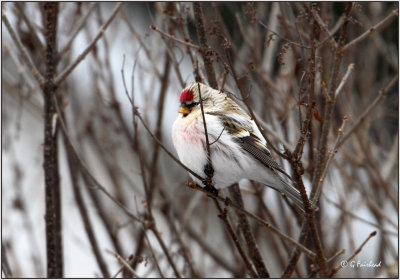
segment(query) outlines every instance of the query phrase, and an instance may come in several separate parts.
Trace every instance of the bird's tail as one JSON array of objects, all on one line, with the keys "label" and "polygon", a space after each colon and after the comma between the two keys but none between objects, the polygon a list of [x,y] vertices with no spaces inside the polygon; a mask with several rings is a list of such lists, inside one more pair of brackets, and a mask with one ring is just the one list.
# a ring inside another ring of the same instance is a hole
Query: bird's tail
[{"label": "bird's tail", "polygon": [[305,212],[304,203],[303,205],[303,200],[299,191],[293,186],[285,182],[281,179],[283,186],[282,190],[283,194],[287,196],[293,203],[294,201],[295,206],[303,213]]},{"label": "bird's tail", "polygon": [[[284,195],[290,199],[299,210],[303,213],[305,213],[305,209],[302,198],[300,192],[294,185],[295,184],[289,176],[286,181],[285,179],[287,178],[282,178],[282,177],[275,173],[274,180],[273,179],[274,183],[270,184],[272,185],[267,184]],[[312,205],[316,210],[317,208]]]},{"label": "bird's tail", "polygon": [[[292,185],[291,185],[286,182],[281,178],[280,179],[284,186],[283,189],[283,193],[292,200],[297,208],[303,213],[305,213],[305,209],[302,197],[301,196],[300,191]],[[311,206],[311,208],[315,210],[313,211],[318,211],[320,207],[316,206],[309,198],[309,202]],[[295,184],[292,180],[291,183]]]},{"label": "bird's tail", "polygon": [[[274,189],[289,198],[293,202],[295,206],[301,213],[305,213],[305,209],[302,197],[299,190],[295,187],[295,183],[289,175],[286,177],[281,176],[277,172],[273,170],[273,174],[272,177],[270,172],[269,175],[263,182],[265,185],[270,187]],[[310,201],[312,207],[316,212],[319,208]]]}]

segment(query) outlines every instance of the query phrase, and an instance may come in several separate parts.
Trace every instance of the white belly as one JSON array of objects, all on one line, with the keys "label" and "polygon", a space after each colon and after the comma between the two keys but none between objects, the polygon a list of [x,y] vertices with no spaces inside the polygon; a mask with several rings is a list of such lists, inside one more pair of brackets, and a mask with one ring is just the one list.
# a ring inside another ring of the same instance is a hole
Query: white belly
[{"label": "white belly", "polygon": [[190,169],[201,177],[205,177],[203,169],[207,161],[206,153],[204,148],[205,146],[204,141],[205,143],[204,135],[203,131],[199,130],[196,125],[196,121],[191,121],[185,118],[180,117],[174,122],[172,130],[172,135],[173,143],[177,152],[179,158],[182,163]]},{"label": "white belly", "polygon": [[[244,178],[253,179],[253,174],[246,173],[253,168],[258,169],[250,165],[259,165],[252,158],[242,152],[238,144],[232,141],[231,136],[224,131],[221,136],[220,133],[209,133],[209,141],[211,143],[211,157],[214,170],[213,183],[216,188],[221,188],[229,186],[239,181]],[[204,168],[207,163],[207,153],[205,147],[205,138],[203,125],[201,121],[190,119],[189,116],[185,118],[179,117],[174,123],[172,131],[172,136],[174,145],[180,160],[185,165],[203,178],[205,178]],[[195,181],[201,184],[197,179],[192,177]],[[217,138],[217,142],[213,143]],[[218,128],[216,131],[219,132]]]}]

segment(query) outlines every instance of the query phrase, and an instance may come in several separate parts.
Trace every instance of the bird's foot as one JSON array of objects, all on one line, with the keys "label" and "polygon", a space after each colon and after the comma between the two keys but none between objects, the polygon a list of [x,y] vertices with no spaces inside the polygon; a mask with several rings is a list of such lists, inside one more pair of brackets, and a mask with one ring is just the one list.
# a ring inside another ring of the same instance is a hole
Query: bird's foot
[{"label": "bird's foot", "polygon": [[203,172],[204,170],[204,172],[207,177],[208,178],[212,178],[214,174],[214,170],[212,165],[210,164],[212,163],[207,163],[204,167]]},{"label": "bird's foot", "polygon": [[210,193],[216,197],[218,197],[218,195],[219,191],[213,186],[210,184],[205,184],[204,190],[205,190]]}]

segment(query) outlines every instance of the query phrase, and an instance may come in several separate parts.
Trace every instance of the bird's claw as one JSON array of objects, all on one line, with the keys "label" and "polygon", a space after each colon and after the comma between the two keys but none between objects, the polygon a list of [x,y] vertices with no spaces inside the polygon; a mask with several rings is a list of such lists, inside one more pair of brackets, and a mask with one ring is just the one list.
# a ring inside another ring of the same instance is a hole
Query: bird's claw
[{"label": "bird's claw", "polygon": [[207,177],[208,178],[212,178],[214,174],[214,170],[212,165],[209,163],[208,163],[204,166],[204,170],[203,170],[205,174]]},{"label": "bird's claw", "polygon": [[213,186],[209,184],[205,184],[204,190],[205,190],[210,193],[216,197],[218,197],[218,195],[219,191]]}]

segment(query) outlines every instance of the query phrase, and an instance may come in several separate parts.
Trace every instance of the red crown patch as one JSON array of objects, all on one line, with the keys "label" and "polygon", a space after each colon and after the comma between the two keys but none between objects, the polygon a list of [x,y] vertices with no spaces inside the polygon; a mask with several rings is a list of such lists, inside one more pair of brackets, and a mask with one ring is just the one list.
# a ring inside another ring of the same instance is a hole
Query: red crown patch
[{"label": "red crown patch", "polygon": [[194,94],[192,90],[188,89],[183,91],[182,92],[179,100],[182,104],[182,102],[188,102],[193,100],[194,96]]}]

